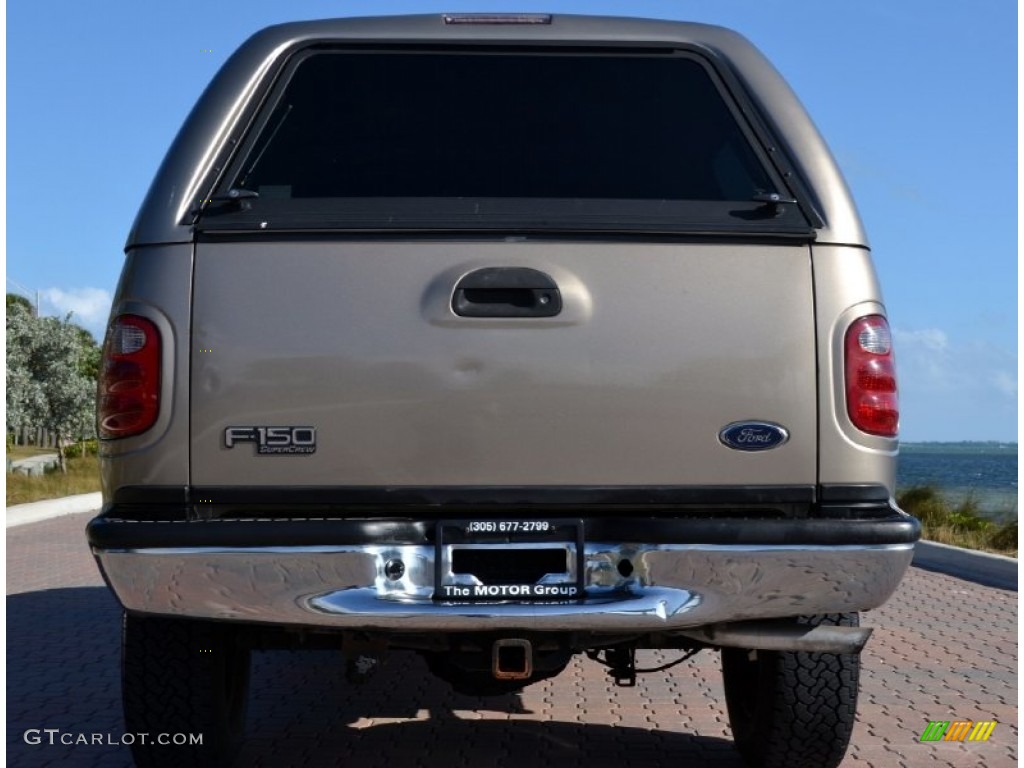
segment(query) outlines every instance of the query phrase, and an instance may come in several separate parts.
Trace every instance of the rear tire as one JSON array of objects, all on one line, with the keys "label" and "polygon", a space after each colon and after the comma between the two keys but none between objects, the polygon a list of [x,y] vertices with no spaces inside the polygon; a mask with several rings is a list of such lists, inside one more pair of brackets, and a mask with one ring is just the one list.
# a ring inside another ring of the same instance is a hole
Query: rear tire
[{"label": "rear tire", "polygon": [[[122,652],[122,691],[126,733],[148,734],[147,743],[140,743],[138,735],[130,748],[138,768],[170,768],[228,766],[236,755],[244,733],[250,671],[250,652],[238,642],[238,630],[231,625],[200,621],[132,616],[124,616]],[[202,734],[202,744],[187,743],[196,734]],[[159,745],[157,738],[165,734],[171,743]],[[174,744],[183,735],[186,744]]]},{"label": "rear tire", "polygon": [[[846,753],[854,725],[859,681],[859,655],[798,652],[749,651],[744,649],[723,648],[721,652],[724,685],[730,721],[737,749],[750,768],[836,768]],[[859,626],[858,613],[799,617],[800,623],[811,625]]]}]

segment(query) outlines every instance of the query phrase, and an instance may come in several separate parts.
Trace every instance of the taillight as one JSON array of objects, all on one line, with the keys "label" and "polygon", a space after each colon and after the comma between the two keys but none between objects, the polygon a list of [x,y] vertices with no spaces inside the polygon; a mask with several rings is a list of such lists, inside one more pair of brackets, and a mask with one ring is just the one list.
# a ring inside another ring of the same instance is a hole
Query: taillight
[{"label": "taillight", "polygon": [[857,428],[869,434],[891,437],[897,436],[899,417],[898,392],[891,334],[886,318],[878,314],[860,318],[851,324],[845,335],[845,373],[847,408],[850,419]]},{"label": "taillight", "polygon": [[97,409],[98,431],[101,438],[120,438],[139,434],[153,426],[159,413],[161,339],[155,325],[147,319],[136,315],[120,315],[113,320],[106,336],[99,380]]}]

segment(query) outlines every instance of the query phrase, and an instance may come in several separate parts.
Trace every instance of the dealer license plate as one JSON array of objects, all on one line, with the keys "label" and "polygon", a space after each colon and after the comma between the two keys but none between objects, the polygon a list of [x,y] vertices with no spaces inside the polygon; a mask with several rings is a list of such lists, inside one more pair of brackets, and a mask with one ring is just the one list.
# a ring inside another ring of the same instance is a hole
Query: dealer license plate
[{"label": "dealer license plate", "polygon": [[579,519],[479,519],[440,521],[437,528],[435,565],[436,569],[434,599],[446,601],[502,600],[523,601],[577,600],[583,597],[583,525]]}]

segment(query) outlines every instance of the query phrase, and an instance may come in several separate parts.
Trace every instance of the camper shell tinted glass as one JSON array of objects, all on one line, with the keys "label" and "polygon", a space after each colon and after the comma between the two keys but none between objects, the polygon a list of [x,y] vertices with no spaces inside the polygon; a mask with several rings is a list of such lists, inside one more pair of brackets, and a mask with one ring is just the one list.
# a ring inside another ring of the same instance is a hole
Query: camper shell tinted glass
[{"label": "camper shell tinted glass", "polygon": [[244,205],[217,202],[207,207],[203,228],[249,228],[258,218],[263,228],[479,229],[502,228],[591,230],[628,229],[719,231],[740,229],[808,234],[808,224],[796,205],[769,206],[754,199],[769,192],[791,197],[716,73],[700,56],[684,51],[601,50],[425,49],[364,50],[319,48],[296,55],[284,71],[219,190],[222,197],[231,190],[255,193]]}]

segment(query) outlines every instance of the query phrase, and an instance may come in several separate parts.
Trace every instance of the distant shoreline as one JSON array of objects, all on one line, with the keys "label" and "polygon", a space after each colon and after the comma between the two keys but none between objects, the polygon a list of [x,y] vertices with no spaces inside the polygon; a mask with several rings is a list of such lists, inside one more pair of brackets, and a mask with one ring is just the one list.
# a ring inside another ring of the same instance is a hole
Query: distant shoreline
[{"label": "distant shoreline", "polygon": [[991,441],[936,442],[910,442],[901,444],[896,477],[897,493],[917,487],[932,487],[939,491],[948,502],[955,506],[965,503],[973,504],[978,514],[990,520],[999,521],[1016,518],[1018,502],[1018,443]]},{"label": "distant shoreline", "polygon": [[987,451],[1014,452],[1018,451],[1018,442],[990,441],[900,441],[900,448],[952,451],[962,450],[972,452]]}]

